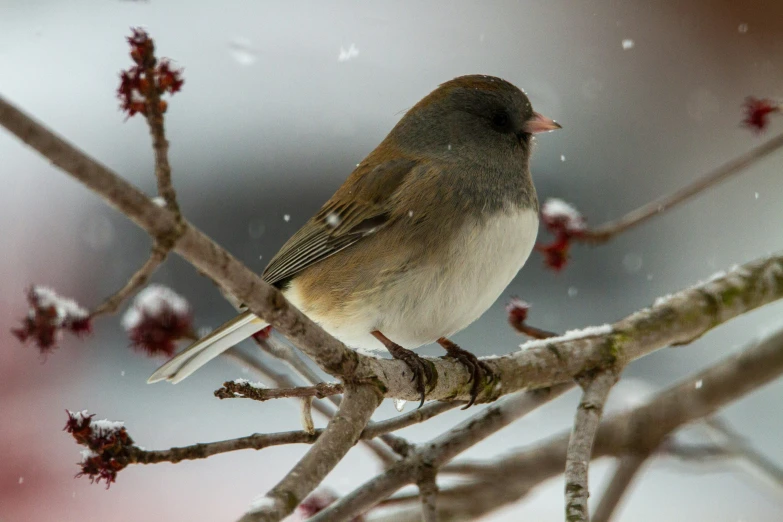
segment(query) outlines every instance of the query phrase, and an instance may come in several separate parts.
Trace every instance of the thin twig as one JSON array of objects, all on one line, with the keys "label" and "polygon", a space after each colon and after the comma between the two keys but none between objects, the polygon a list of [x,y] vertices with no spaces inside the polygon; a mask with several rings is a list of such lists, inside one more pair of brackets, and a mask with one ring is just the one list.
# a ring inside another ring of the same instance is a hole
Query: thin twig
[{"label": "thin twig", "polygon": [[684,202],[734,175],[738,174],[753,164],[783,147],[783,133],[726,163],[692,183],[671,194],[664,196],[646,204],[626,214],[620,218],[601,225],[574,236],[575,240],[597,244],[606,242],[615,236],[631,228]]},{"label": "thin twig", "polygon": [[312,416],[312,407],[313,397],[304,397],[300,400],[301,412],[301,416],[303,431],[309,434],[315,434],[315,428]]},{"label": "thin twig", "polygon": [[[313,371],[299,354],[297,350],[286,343],[272,337],[264,340],[254,337],[254,340],[261,350],[281,361],[285,364],[296,374],[297,374],[310,384],[315,385],[323,380]],[[337,407],[340,403],[340,398],[334,395],[324,396]]]},{"label": "thin twig", "polygon": [[[272,337],[265,339],[254,337],[256,344],[266,353],[282,361],[295,373],[314,386],[318,386],[321,382],[320,378],[306,363],[295,348]],[[389,451],[387,447],[398,453],[394,446],[408,445],[407,441],[387,439],[387,435],[380,435],[381,442],[367,438],[362,441],[369,449],[373,451],[386,466],[398,460],[394,454]],[[326,394],[323,398],[327,399],[339,408],[341,401],[339,394]],[[374,425],[374,421],[370,421],[365,429],[371,429]]]},{"label": "thin twig", "polygon": [[165,136],[164,121],[164,108],[161,100],[157,82],[155,82],[157,61],[154,56],[154,43],[150,38],[149,43],[151,57],[143,63],[145,75],[147,79],[147,88],[144,94],[145,102],[145,114],[151,135],[155,160],[155,171],[158,188],[158,194],[164,199],[167,208],[179,218],[181,214],[171,176],[171,169],[168,157],[169,143]]},{"label": "thin twig", "polygon": [[[231,349],[223,354],[251,368],[280,388],[289,388],[296,387],[297,383],[290,375],[273,370],[269,365],[236,349]],[[372,440],[378,433],[371,436],[362,438],[362,444],[375,454],[385,466],[397,461],[396,455],[389,449],[378,441]],[[320,401],[314,401],[311,407],[327,419],[332,419],[337,410],[327,403]]]},{"label": "thin twig", "polygon": [[459,407],[465,404],[465,401],[439,402],[431,402],[422,407],[401,415],[382,421],[374,422],[368,426],[364,431],[364,436],[374,437],[384,433],[392,432],[416,424],[423,422],[442,413]]},{"label": "thin twig", "polygon": [[264,401],[282,398],[302,398],[304,397],[321,399],[331,395],[343,393],[343,385],[340,383],[319,383],[313,386],[309,386],[288,388],[261,388],[248,382],[238,381],[228,381],[223,383],[223,387],[215,391],[214,395],[221,399],[242,398],[246,398],[258,401]]},{"label": "thin twig", "polygon": [[622,457],[618,461],[612,477],[593,515],[593,522],[609,522],[639,471],[648,458],[649,454],[630,454]]},{"label": "thin twig", "polygon": [[267,434],[256,434],[239,438],[207,443],[201,443],[189,446],[172,448],[164,450],[149,450],[136,449],[132,454],[132,460],[127,464],[152,464],[166,462],[175,463],[185,460],[203,459],[217,454],[246,449],[253,449],[258,450],[277,445],[305,443],[310,444],[315,443],[321,431],[311,434],[301,431],[292,431]]},{"label": "thin twig", "polygon": [[153,245],[149,258],[131,277],[123,287],[114,294],[108,298],[91,313],[92,318],[105,314],[114,314],[119,308],[123,301],[129,297],[140,288],[145,285],[151,276],[163,262],[166,258],[170,249],[165,247],[159,242],[156,241]]},{"label": "thin twig", "polygon": [[583,386],[584,392],[577,409],[576,415],[566,454],[565,479],[566,520],[570,522],[589,521],[588,500],[589,493],[588,482],[588,471],[592,448],[605,403],[612,387],[617,381],[619,375],[614,369],[608,369],[584,378]]},{"label": "thin twig", "polygon": [[292,512],[295,508],[325,477],[334,468],[357,441],[363,429],[382,399],[377,389],[371,385],[348,386],[339,410],[335,416],[307,453],[286,475],[278,484],[267,493],[262,502],[255,503],[245,515],[241,518],[241,522],[277,522]]},{"label": "thin twig", "polygon": [[539,340],[557,337],[559,334],[532,326],[524,322],[514,322],[510,321],[511,326],[518,332],[528,336],[533,339],[537,339]]},{"label": "thin twig", "polygon": [[[274,445],[300,443],[311,444],[323,433],[324,429],[316,429],[313,434],[302,431],[295,431],[267,434],[255,434],[250,436],[208,443],[202,443],[191,446],[161,450],[139,450],[139,458],[128,464],[137,463],[177,462],[183,460],[204,458],[221,453],[250,449],[262,449]],[[368,427],[363,430],[360,436],[361,442],[372,442],[372,438],[388,435],[393,431],[430,419],[433,415],[422,417],[407,414],[400,417],[406,417],[405,422],[378,422],[372,428]],[[390,462],[398,462],[397,458],[393,454]],[[422,411],[429,406],[447,403],[436,403],[422,407]],[[454,403],[454,409],[462,403]],[[390,451],[383,446],[380,446],[386,452]],[[395,440],[402,440],[398,436]]]},{"label": "thin twig", "polygon": [[778,488],[783,488],[783,468],[749,445],[746,439],[738,432],[726,421],[717,417],[711,417],[705,421],[708,427],[716,432],[726,440],[727,449],[737,457],[742,459],[758,471]]},{"label": "thin twig", "polygon": [[737,456],[733,451],[723,446],[715,444],[689,444],[679,443],[670,439],[666,439],[661,445],[657,453],[659,455],[672,457],[685,462],[703,463],[715,460],[723,460],[733,458]]}]

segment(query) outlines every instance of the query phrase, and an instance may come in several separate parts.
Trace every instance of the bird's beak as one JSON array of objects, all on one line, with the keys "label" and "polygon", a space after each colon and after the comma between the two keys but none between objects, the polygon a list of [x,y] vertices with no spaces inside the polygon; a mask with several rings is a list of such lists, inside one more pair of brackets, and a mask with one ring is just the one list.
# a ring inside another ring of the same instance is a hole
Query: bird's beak
[{"label": "bird's beak", "polygon": [[530,119],[524,124],[523,128],[525,132],[533,134],[545,132],[548,132],[562,128],[560,124],[551,119],[544,116],[534,111],[532,118]]}]

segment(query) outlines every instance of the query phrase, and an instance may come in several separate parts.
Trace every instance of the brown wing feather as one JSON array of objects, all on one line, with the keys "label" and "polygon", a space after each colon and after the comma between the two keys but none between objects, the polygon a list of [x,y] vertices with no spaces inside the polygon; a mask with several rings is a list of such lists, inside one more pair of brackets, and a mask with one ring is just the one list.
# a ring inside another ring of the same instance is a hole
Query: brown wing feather
[{"label": "brown wing feather", "polygon": [[348,247],[384,226],[390,216],[389,200],[418,162],[409,158],[375,162],[372,154],[366,161],[359,165],[335,194],[281,249],[271,261],[263,273],[264,280],[272,285],[289,278],[310,266]]}]

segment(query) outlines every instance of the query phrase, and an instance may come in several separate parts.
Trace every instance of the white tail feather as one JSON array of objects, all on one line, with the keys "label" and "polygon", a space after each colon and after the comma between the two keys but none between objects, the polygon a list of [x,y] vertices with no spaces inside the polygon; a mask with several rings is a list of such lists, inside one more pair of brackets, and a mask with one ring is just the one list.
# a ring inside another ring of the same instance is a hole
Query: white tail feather
[{"label": "white tail feather", "polygon": [[266,327],[267,323],[250,312],[245,312],[220,327],[182,351],[160,367],[151,375],[147,382],[152,383],[163,380],[167,380],[175,384],[183,380],[208,362],[241,341]]}]

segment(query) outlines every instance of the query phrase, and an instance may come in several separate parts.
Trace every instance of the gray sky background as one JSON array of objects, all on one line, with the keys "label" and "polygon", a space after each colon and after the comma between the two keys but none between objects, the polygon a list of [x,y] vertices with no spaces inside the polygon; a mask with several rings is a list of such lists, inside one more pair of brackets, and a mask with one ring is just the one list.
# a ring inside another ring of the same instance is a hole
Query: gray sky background
[{"label": "gray sky background", "polygon": [[[774,0],[666,2],[626,1],[414,2],[88,1],[0,0],[0,93],[150,193],[155,189],[147,128],[139,118],[125,121],[115,96],[118,70],[130,66],[125,39],[131,26],[144,25],[155,39],[159,52],[186,69],[184,91],[172,99],[166,121],[175,180],[184,212],[192,221],[258,271],[388,131],[403,112],[440,83],[463,73],[499,75],[525,89],[537,110],[561,122],[565,130],[539,138],[532,170],[541,198],[561,197],[577,205],[594,225],[685,184],[764,140],[739,126],[745,96],[783,97],[783,4]],[[129,350],[117,318],[103,319],[89,341],[68,341],[43,363],[34,349],[21,347],[7,332],[25,312],[24,289],[32,283],[48,284],[90,307],[117,288],[147,256],[148,240],[128,222],[5,132],[0,134],[0,385],[0,453],[7,461],[0,475],[0,520],[231,520],[282,476],[305,450],[298,446],[220,456],[206,461],[125,469],[110,490],[74,478],[79,449],[62,430],[65,408],[94,410],[101,417],[123,420],[139,445],[153,449],[298,427],[298,410],[293,402],[255,404],[216,400],[211,393],[224,379],[244,376],[238,368],[217,361],[177,387],[144,383],[158,363]],[[497,305],[454,340],[479,354],[508,353],[522,341],[504,322],[506,297],[517,294],[533,304],[531,322],[558,331],[616,320],[668,293],[783,247],[782,162],[779,153],[690,203],[597,248],[576,247],[570,267],[558,275],[544,269],[536,253]],[[734,469],[689,467],[659,460],[641,477],[618,519],[644,522],[662,520],[779,521],[783,495]],[[612,397],[615,405],[627,404],[728,354],[781,323],[781,304],[739,319],[687,347],[663,350],[631,365]],[[730,407],[725,415],[762,451],[783,464],[780,382]],[[569,427],[577,397],[571,394],[472,448],[467,457],[489,457]],[[198,326],[216,326],[233,312],[212,284],[179,259],[171,259],[155,277],[192,301]],[[488,517],[488,521],[557,520],[562,516],[561,479],[548,482],[523,501]],[[342,494],[378,470],[371,456],[359,447],[328,477],[328,484]],[[415,440],[426,440],[466,416],[455,412],[403,433]],[[608,461],[592,467],[593,499],[598,499]],[[379,409],[378,418],[397,414],[389,401]],[[338,57],[353,46],[359,54],[343,62]]]}]

